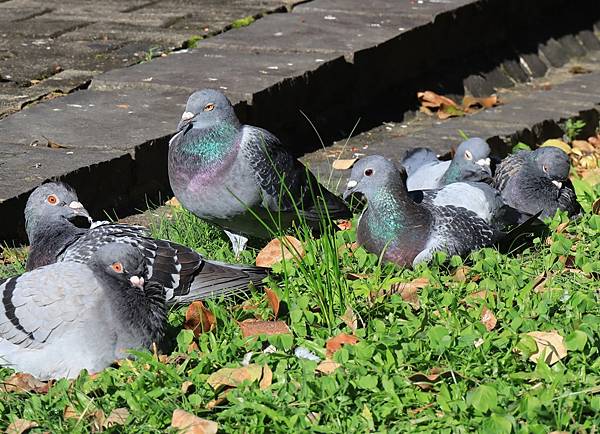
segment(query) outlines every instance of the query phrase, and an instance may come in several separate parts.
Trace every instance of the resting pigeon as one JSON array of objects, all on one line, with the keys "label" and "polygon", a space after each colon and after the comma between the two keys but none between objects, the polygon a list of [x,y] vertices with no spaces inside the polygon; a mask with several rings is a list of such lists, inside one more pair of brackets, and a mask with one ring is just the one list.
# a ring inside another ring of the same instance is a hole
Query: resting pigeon
[{"label": "resting pigeon", "polygon": [[504,230],[526,220],[529,216],[524,215],[517,210],[505,204],[499,192],[488,184],[481,182],[457,182],[449,184],[437,189],[427,190],[415,190],[409,192],[409,196],[416,202],[436,206],[447,206],[451,205],[468,209],[473,212],[480,218],[497,229]]},{"label": "resting pigeon", "polygon": [[357,231],[357,241],[369,251],[379,255],[383,252],[384,259],[402,266],[408,266],[430,260],[435,252],[442,251],[450,255],[464,256],[472,251],[486,246],[490,246],[504,239],[508,234],[497,230],[470,210],[452,205],[439,206],[429,203],[416,203],[410,196],[405,184],[406,174],[403,168],[399,170],[392,162],[381,156],[370,156],[358,161],[353,167],[344,197],[348,198],[352,193],[361,193],[367,198],[367,206],[359,220]]},{"label": "resting pigeon", "polygon": [[452,183],[462,181],[485,181],[490,179],[492,175],[490,167],[490,147],[482,138],[472,138],[461,143],[458,147],[453,159],[449,161],[440,161],[431,149],[423,148],[418,148],[408,151],[401,161],[408,174],[407,187],[409,191],[434,189]]},{"label": "resting pigeon", "polygon": [[158,240],[151,237],[146,229],[140,226],[104,222],[96,223],[90,228],[74,224],[81,217],[91,220],[85,208],[80,204],[74,191],[63,183],[47,183],[39,187],[30,195],[25,210],[26,230],[31,244],[26,269],[31,270],[51,263],[65,261],[87,263],[99,247],[112,242],[122,242],[138,248],[144,256],[148,273],[144,276],[147,281],[156,281],[165,287],[167,303],[172,304],[183,304],[206,298],[233,295],[246,291],[250,282],[259,287],[268,273],[266,268],[227,264],[206,259],[190,248],[165,240]]},{"label": "resting pigeon", "polygon": [[316,230],[323,222],[332,219],[351,217],[351,212],[341,199],[324,188],[304,166],[283,148],[279,140],[266,130],[240,123],[229,100],[220,91],[205,89],[193,93],[189,98],[176,133],[169,142],[168,169],[171,187],[181,204],[200,218],[222,227],[230,238],[235,252],[239,254],[245,247],[249,236],[265,239],[272,239],[272,234],[265,224],[271,229],[287,229],[293,221],[304,220]]},{"label": "resting pigeon", "polygon": [[568,178],[570,169],[570,161],[568,155],[558,147],[548,146],[531,151],[522,150],[505,158],[497,167],[493,182],[494,187],[500,191],[504,201],[509,205],[524,213],[531,215],[541,211],[541,218],[551,217],[559,210],[566,211],[570,218],[579,215],[581,211],[573,186]]},{"label": "resting pigeon", "polygon": [[86,264],[70,262],[64,262],[48,265],[7,280],[0,287],[3,303],[0,309],[0,364],[45,380],[64,377],[75,378],[83,368],[93,373],[104,369],[117,359],[127,357],[127,349],[144,349],[162,338],[166,324],[167,311],[164,288],[156,282],[145,282],[145,260],[140,250],[130,245],[112,243],[104,245],[97,250]]}]

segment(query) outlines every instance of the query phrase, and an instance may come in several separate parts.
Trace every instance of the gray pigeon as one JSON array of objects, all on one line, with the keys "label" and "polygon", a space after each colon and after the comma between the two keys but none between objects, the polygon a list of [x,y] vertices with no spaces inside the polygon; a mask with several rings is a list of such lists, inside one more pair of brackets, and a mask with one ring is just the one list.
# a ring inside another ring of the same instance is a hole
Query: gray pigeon
[{"label": "gray pigeon", "polygon": [[453,159],[449,161],[440,161],[430,149],[424,148],[418,148],[408,151],[401,161],[408,174],[407,185],[408,190],[425,190],[438,188],[451,183],[463,181],[489,181],[492,175],[490,167],[490,147],[482,138],[471,138],[461,143],[458,147]]},{"label": "gray pigeon", "polygon": [[229,100],[220,91],[205,89],[193,93],[189,98],[176,133],[169,143],[168,169],[171,186],[176,196],[183,206],[202,219],[222,227],[230,238],[236,255],[243,250],[249,236],[265,239],[272,239],[272,234],[257,218],[261,219],[271,230],[286,229],[300,217],[317,231],[324,220],[352,217],[351,212],[343,201],[320,185],[311,173],[283,147],[278,139],[266,130],[240,123]]},{"label": "gray pigeon", "polygon": [[370,156],[358,161],[353,167],[344,197],[347,198],[354,193],[361,193],[366,197],[367,206],[359,220],[357,231],[357,241],[369,251],[379,255],[383,252],[384,259],[402,266],[408,266],[430,260],[435,252],[442,251],[450,255],[465,256],[474,250],[495,244],[511,235],[497,230],[473,212],[467,209],[452,205],[435,205],[427,202],[417,203],[411,197],[406,187],[406,174],[403,168],[399,171],[394,163],[381,156]]},{"label": "gray pigeon", "polygon": [[505,204],[499,192],[488,184],[481,182],[458,182],[449,184],[437,189],[427,190],[415,190],[409,192],[410,197],[417,203],[424,203],[435,206],[447,206],[451,205],[467,209],[473,212],[479,217],[497,229],[504,230],[526,220],[528,216],[524,215],[515,209]]},{"label": "gray pigeon", "polygon": [[549,146],[530,151],[523,150],[508,156],[497,166],[493,182],[493,186],[499,190],[505,203],[526,214],[533,215],[541,211],[540,218],[553,217],[557,210],[566,211],[570,217],[577,217],[581,212],[581,207],[578,201],[572,184],[568,178],[570,170],[570,161],[568,155],[558,147]]},{"label": "gray pigeon", "polygon": [[0,364],[45,380],[64,377],[75,378],[83,368],[91,372],[98,372],[113,363],[115,359],[126,357],[128,349],[143,349],[160,340],[165,330],[167,313],[164,288],[156,282],[145,282],[145,260],[140,250],[130,245],[111,243],[100,247],[86,264],[70,262],[62,262],[48,265],[7,280],[0,285],[3,303],[0,313]]},{"label": "gray pigeon", "polygon": [[67,185],[60,183],[47,183],[37,188],[30,196],[25,209],[26,229],[31,244],[26,269],[31,270],[51,263],[64,261],[88,263],[96,250],[100,247],[109,243],[118,242],[129,244],[139,249],[145,258],[147,268],[145,280],[158,282],[165,288],[167,303],[172,304],[183,304],[210,297],[235,295],[246,292],[250,283],[260,287],[269,270],[259,267],[226,264],[221,262],[208,260],[190,248],[165,240],[158,240],[151,237],[146,229],[140,226],[104,222],[96,223],[91,227],[74,224],[80,216],[91,220],[85,208],[79,203],[76,193]]}]

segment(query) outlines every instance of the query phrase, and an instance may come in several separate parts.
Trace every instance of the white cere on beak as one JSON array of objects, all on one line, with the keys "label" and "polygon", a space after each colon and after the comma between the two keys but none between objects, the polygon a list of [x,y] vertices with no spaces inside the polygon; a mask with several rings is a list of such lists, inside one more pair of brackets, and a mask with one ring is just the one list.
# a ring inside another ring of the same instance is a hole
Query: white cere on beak
[{"label": "white cere on beak", "polygon": [[554,180],[551,182],[559,189],[563,188],[562,187],[562,182]]},{"label": "white cere on beak", "polygon": [[130,281],[132,285],[141,289],[143,289],[144,283],[144,278],[142,277],[136,276],[132,276],[130,279]]},{"label": "white cere on beak", "polygon": [[185,112],[182,114],[181,121],[186,121],[194,117],[195,115],[194,113],[190,112]]},{"label": "white cere on beak", "polygon": [[69,208],[76,210],[82,209],[84,208],[82,204],[80,202],[76,201],[72,201],[69,205]]},{"label": "white cere on beak", "polygon": [[491,162],[490,158],[484,158],[486,159],[481,159],[476,161],[475,163],[481,166],[487,166],[489,167]]},{"label": "white cere on beak", "polygon": [[347,187],[348,189],[353,188],[358,184],[358,182],[354,180],[350,180],[349,182],[348,180]]}]

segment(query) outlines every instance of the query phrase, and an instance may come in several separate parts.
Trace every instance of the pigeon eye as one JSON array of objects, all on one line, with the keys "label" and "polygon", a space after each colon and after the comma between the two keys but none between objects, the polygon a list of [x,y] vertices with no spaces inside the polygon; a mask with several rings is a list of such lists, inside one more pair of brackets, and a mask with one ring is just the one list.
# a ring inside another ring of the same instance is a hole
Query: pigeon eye
[{"label": "pigeon eye", "polygon": [[116,262],[112,264],[111,267],[115,272],[119,273],[123,273],[123,266],[120,262]]},{"label": "pigeon eye", "polygon": [[371,168],[364,170],[364,175],[366,176],[370,176],[374,174],[373,169],[369,169]]},{"label": "pigeon eye", "polygon": [[472,153],[468,150],[466,150],[464,155],[467,160],[472,160],[473,158]]},{"label": "pigeon eye", "polygon": [[56,195],[52,194],[47,197],[47,202],[52,205],[56,205],[59,201],[58,197]]},{"label": "pigeon eye", "polygon": [[215,107],[216,106],[212,103],[210,103],[206,105],[203,109],[204,112],[212,111]]},{"label": "pigeon eye", "polygon": [[548,167],[545,165],[544,164],[542,168],[545,173],[548,173]]}]

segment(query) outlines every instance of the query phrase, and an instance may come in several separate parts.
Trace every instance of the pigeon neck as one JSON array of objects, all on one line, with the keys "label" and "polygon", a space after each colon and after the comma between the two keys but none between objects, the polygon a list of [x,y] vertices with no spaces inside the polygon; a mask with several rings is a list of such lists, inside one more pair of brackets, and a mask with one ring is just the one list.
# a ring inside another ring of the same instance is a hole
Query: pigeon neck
[{"label": "pigeon neck", "polygon": [[28,271],[50,264],[55,263],[64,250],[80,238],[87,230],[75,226],[67,222],[65,225],[56,224],[52,224],[42,221],[36,226],[40,229],[33,231],[30,235],[30,250],[26,265],[26,270]]},{"label": "pigeon neck", "polygon": [[235,142],[239,132],[237,126],[227,121],[221,121],[213,126],[206,128],[192,128],[188,134],[192,132],[196,134],[190,134],[190,140],[183,140],[181,143],[181,151],[193,157],[204,164],[210,165],[223,160],[230,151]]},{"label": "pigeon neck", "polygon": [[452,160],[448,168],[442,177],[441,180],[442,185],[445,185],[461,181],[461,171],[458,163]]}]

